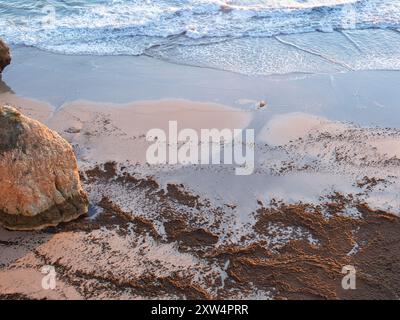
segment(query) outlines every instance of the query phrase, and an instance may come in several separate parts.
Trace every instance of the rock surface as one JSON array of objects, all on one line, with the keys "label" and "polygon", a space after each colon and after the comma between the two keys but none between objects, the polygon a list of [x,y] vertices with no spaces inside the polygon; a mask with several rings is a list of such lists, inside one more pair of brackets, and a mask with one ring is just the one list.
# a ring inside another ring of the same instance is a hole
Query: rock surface
[{"label": "rock surface", "polygon": [[61,222],[70,221],[88,212],[88,199],[81,186],[76,159],[72,147],[56,133],[42,124],[23,115],[17,109],[7,106],[2,106],[0,112],[0,224],[11,230],[35,230],[57,225]]},{"label": "rock surface", "polygon": [[9,47],[0,39],[0,74],[4,69],[4,68],[10,64],[11,62],[11,55]]}]

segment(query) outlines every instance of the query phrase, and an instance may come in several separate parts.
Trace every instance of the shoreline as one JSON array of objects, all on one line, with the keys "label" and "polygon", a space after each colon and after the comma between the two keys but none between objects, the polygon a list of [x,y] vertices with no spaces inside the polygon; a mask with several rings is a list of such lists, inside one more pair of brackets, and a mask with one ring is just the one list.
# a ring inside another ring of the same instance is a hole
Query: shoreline
[{"label": "shoreline", "polygon": [[43,101],[58,108],[64,104],[79,100],[85,100],[94,102],[122,104],[146,100],[181,99],[202,102],[214,102],[241,109],[250,110],[254,109],[260,101],[265,101],[269,104],[267,113],[271,116],[282,113],[297,112],[311,113],[335,121],[351,122],[363,126],[400,127],[400,111],[397,107],[397,89],[400,85],[400,71],[358,71],[343,73],[313,74],[308,76],[294,77],[289,76],[255,77],[236,74],[225,71],[178,65],[147,57],[109,56],[71,56],[55,54],[28,47],[16,47],[13,52],[14,63],[5,70],[2,79],[3,83],[18,96]]}]

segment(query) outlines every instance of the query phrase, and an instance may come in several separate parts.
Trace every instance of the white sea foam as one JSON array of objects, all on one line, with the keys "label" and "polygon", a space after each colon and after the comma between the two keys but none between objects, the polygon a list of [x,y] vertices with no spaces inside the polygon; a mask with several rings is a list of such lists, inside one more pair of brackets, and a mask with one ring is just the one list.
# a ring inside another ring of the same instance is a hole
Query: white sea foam
[{"label": "white sea foam", "polygon": [[[146,54],[177,62],[219,68],[247,74],[261,74],[299,72],[327,72],[351,69],[400,69],[400,64],[397,54],[400,44],[400,34],[395,34],[400,27],[400,2],[396,0],[198,0],[159,0],[155,1],[141,0],[113,0],[75,1],[71,4],[60,0],[51,1],[56,13],[50,24],[43,24],[46,1],[17,0],[9,3],[0,3],[0,36],[11,44],[32,46],[56,52],[70,54],[120,55],[139,55]],[[362,33],[356,31],[370,28],[391,29],[393,33],[382,45],[375,40],[384,34]],[[321,36],[317,33],[313,40],[295,36],[309,32],[332,32],[336,30],[350,30],[344,32],[333,41],[326,33]],[[259,68],[260,61],[273,60],[275,64]],[[226,62],[219,52],[226,56],[227,49],[231,53]],[[288,63],[279,64],[279,57]],[[357,47],[369,55],[360,54]],[[265,55],[266,50],[272,55]],[[279,45],[273,42],[279,40]]]}]

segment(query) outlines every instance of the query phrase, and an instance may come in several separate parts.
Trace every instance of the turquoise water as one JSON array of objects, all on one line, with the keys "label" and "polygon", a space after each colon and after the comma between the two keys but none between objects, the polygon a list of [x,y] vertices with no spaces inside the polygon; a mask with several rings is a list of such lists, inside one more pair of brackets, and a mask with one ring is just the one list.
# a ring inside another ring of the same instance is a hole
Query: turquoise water
[{"label": "turquoise water", "polygon": [[33,46],[47,51],[68,54],[123,55],[147,55],[178,63],[222,69],[246,74],[259,75],[282,73],[316,73],[382,69],[400,70],[400,1],[396,0],[233,0],[229,1],[213,0],[110,0],[78,1],[58,0],[40,1],[16,0],[11,2],[0,0],[0,36],[13,45]]}]

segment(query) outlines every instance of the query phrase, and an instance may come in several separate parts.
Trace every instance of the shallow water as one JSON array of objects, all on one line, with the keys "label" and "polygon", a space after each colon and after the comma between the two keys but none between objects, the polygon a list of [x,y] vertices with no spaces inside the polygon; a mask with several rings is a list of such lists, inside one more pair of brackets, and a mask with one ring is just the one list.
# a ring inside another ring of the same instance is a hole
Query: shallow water
[{"label": "shallow water", "polygon": [[0,6],[0,35],[13,45],[25,45],[60,53],[73,54],[118,55],[149,55],[177,63],[209,67],[253,75],[279,74],[299,72],[304,73],[338,72],[350,70],[400,69],[400,3],[396,0],[235,0],[228,1],[214,0],[159,0],[155,1],[141,0],[115,0],[73,1],[57,0],[45,1],[17,0],[12,2],[1,1]]},{"label": "shallow water", "polygon": [[133,101],[169,99],[174,98],[205,102],[214,102],[254,111],[263,99],[268,105],[261,111],[269,116],[291,112],[303,112],[325,117],[332,120],[348,121],[367,126],[400,127],[400,110],[398,106],[400,81],[400,71],[360,71],[330,74],[272,76],[266,77],[251,77],[235,73],[185,66],[179,66],[147,57],[91,56],[72,56],[48,53],[34,48],[13,47],[13,64],[6,68],[3,75],[4,87],[3,91],[11,90],[19,96],[45,101],[58,108],[71,101],[84,100],[105,103],[129,103]]}]

